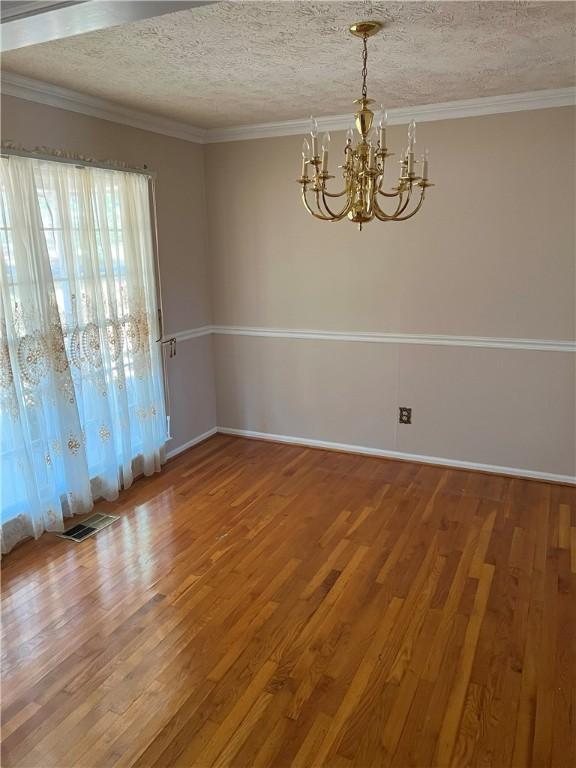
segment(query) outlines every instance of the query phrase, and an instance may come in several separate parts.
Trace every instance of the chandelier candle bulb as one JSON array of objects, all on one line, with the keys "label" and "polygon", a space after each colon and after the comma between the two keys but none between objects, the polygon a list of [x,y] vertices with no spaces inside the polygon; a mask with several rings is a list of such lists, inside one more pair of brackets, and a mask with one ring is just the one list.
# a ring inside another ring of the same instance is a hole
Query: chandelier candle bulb
[{"label": "chandelier candle bulb", "polygon": [[[353,126],[347,130],[343,164],[339,166],[342,170],[342,190],[329,190],[331,176],[328,172],[330,137],[329,132],[323,135],[320,156],[318,150],[318,122],[311,116],[311,151],[305,139],[303,147],[303,172],[300,180],[302,201],[308,213],[319,220],[335,222],[347,218],[362,230],[364,224],[376,219],[380,221],[404,221],[415,215],[422,207],[426,190],[434,185],[428,181],[428,169],[427,152],[423,160],[423,177],[417,176],[414,171],[416,163],[414,152],[416,123],[412,120],[408,128],[408,147],[400,152],[400,174],[396,185],[388,192],[383,189],[385,160],[389,154],[386,145],[387,114],[381,104],[376,129],[374,112],[369,108],[373,101],[367,95],[367,40],[382,29],[383,23],[374,20],[357,22],[350,27],[350,32],[362,40],[362,86],[361,97],[355,100],[356,109]],[[391,208],[390,212],[385,211],[387,200]],[[414,194],[419,187],[419,195]]]},{"label": "chandelier candle bulb", "polygon": [[409,176],[413,175],[414,171],[414,152],[409,150],[408,155],[408,174]]},{"label": "chandelier candle bulb", "polygon": [[386,129],[388,118],[387,112],[381,104],[381,116],[378,124],[379,134],[379,138],[380,148],[382,151],[386,149]]},{"label": "chandelier candle bulb", "polygon": [[318,158],[318,127],[316,119],[311,116],[311,129],[310,133],[312,141],[312,155],[313,159]]},{"label": "chandelier candle bulb", "polygon": [[428,179],[429,167],[429,151],[430,150],[426,149],[425,150],[423,158],[423,166],[422,177],[423,181]]},{"label": "chandelier candle bulb", "polygon": [[414,151],[414,146],[416,142],[416,124],[414,120],[412,120],[409,125],[408,129],[408,133],[409,151],[412,152]]},{"label": "chandelier candle bulb", "polygon": [[327,173],[328,169],[328,152],[331,140],[330,133],[326,132],[323,136],[322,141],[322,172]]},{"label": "chandelier candle bulb", "polygon": [[307,165],[310,154],[310,147],[307,139],[304,137],[302,148],[302,170],[301,177],[303,178],[307,177]]}]

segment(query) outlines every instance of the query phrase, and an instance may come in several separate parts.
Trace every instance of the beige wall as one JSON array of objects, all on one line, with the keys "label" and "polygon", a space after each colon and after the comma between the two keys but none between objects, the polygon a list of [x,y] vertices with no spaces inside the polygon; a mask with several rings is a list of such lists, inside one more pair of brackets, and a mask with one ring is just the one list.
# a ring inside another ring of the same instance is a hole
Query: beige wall
[{"label": "beige wall", "polygon": [[[574,354],[431,346],[220,336],[215,345],[218,420],[222,427],[332,442],[390,451],[562,475],[574,475]],[[396,424],[399,405],[413,407],[413,422],[410,426]]]},{"label": "beige wall", "polygon": [[[408,223],[369,223],[361,234],[350,222],[320,223],[306,215],[298,196],[301,136],[210,145],[206,149],[207,191],[214,316],[215,324],[275,328],[563,340],[575,338],[574,154],[574,110],[563,108],[421,124],[418,130],[418,147],[430,147],[433,187],[421,213]],[[361,445],[367,447],[573,476],[575,472],[574,355],[563,352],[222,336],[217,336],[214,341],[219,426]],[[398,405],[414,407],[414,424],[405,427],[396,424]],[[405,139],[405,128],[395,127],[389,130],[389,146],[398,153]],[[333,135],[333,146],[343,147],[343,135]]]},{"label": "beige wall", "polygon": [[[362,331],[557,340],[573,339],[575,330],[574,181],[574,111],[566,108],[421,124],[417,146],[430,148],[432,177],[436,184],[420,214],[408,223],[369,224],[361,234],[351,223],[323,224],[311,219],[302,208],[294,180],[299,176],[301,136],[202,146],[5,96],[3,100],[2,136],[28,147],[39,144],[150,167],[158,172],[158,218],[166,332],[174,333],[209,324],[353,332]],[[173,450],[216,425],[413,454],[565,475],[575,472],[575,354],[559,352],[215,335],[182,341],[168,367],[173,410]],[[413,406],[414,424],[397,425],[397,406]],[[390,147],[398,152],[404,140],[404,128],[389,129]],[[334,135],[333,147],[342,146],[343,135]]]},{"label": "beige wall", "polygon": [[[27,148],[39,145],[75,152],[100,159],[120,160],[135,166],[146,165],[157,172],[157,206],[160,265],[166,335],[208,324],[212,321],[206,246],[206,220],[203,147],[184,141],[106,121],[10,97],[2,96],[2,140],[11,140]],[[214,427],[216,422],[211,341],[210,337],[179,342],[177,356],[167,362],[172,406],[172,440],[167,447],[170,452],[198,435]]]},{"label": "beige wall", "polygon": [[[418,148],[430,147],[432,187],[420,213],[408,223],[369,223],[361,233],[349,222],[321,223],[306,214],[299,198],[301,136],[210,145],[206,146],[211,257],[215,323],[296,328],[563,339],[573,338],[575,318],[574,291],[574,110],[562,108],[429,123],[418,125]],[[405,127],[396,126],[388,130],[390,148],[397,153],[405,142]],[[343,134],[334,134],[332,145],[343,148]]]}]

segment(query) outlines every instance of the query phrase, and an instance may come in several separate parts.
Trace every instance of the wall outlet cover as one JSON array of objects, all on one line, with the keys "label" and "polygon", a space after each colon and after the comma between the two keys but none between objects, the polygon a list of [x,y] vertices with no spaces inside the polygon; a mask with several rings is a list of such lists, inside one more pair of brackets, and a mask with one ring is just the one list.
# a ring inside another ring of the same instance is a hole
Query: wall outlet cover
[{"label": "wall outlet cover", "polygon": [[399,407],[399,424],[412,424],[412,407]]}]

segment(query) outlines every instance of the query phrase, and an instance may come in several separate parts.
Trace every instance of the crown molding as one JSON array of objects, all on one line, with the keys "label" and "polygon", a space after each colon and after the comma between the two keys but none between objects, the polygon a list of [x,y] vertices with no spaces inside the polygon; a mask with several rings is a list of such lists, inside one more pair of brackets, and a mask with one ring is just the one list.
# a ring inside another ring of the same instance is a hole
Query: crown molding
[{"label": "crown molding", "polygon": [[3,94],[117,123],[144,130],[200,144],[205,143],[206,130],[192,126],[188,124],[128,108],[114,102],[11,73],[2,72],[1,89]]},{"label": "crown molding", "polygon": [[[413,120],[420,122],[436,121],[556,107],[572,106],[576,105],[576,87],[562,88],[447,102],[410,107],[394,108],[388,110],[388,121],[390,125],[406,124]],[[208,130],[205,139],[206,143],[215,143],[304,134],[309,132],[309,118],[297,120],[292,120]],[[352,113],[344,115],[317,117],[319,130],[330,131],[346,130],[351,126]]]},{"label": "crown molding", "polygon": [[[118,103],[12,73],[2,72],[1,91],[7,95],[173,137],[200,144],[247,140],[304,134],[309,131],[309,119],[303,119],[264,123],[223,128],[203,129],[178,121],[125,107]],[[561,88],[417,106],[392,109],[388,111],[390,125],[404,124],[413,119],[420,122],[425,122],[576,105],[576,87]],[[351,122],[351,114],[317,117],[320,130],[347,130]]]}]

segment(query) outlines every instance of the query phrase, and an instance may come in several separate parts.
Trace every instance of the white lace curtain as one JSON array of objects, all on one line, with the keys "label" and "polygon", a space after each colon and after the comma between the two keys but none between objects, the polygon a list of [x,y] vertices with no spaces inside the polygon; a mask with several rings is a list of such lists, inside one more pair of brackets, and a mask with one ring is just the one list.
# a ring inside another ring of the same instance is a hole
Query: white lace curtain
[{"label": "white lace curtain", "polygon": [[0,356],[0,479],[2,551],[7,552],[22,538],[39,535],[45,530],[63,530],[63,517],[89,511],[95,498],[115,499],[121,487],[129,487],[136,473],[150,474],[161,469],[166,434],[160,345],[154,339],[157,311],[147,178],[141,175],[13,156],[0,160],[0,243],[1,247]]}]

